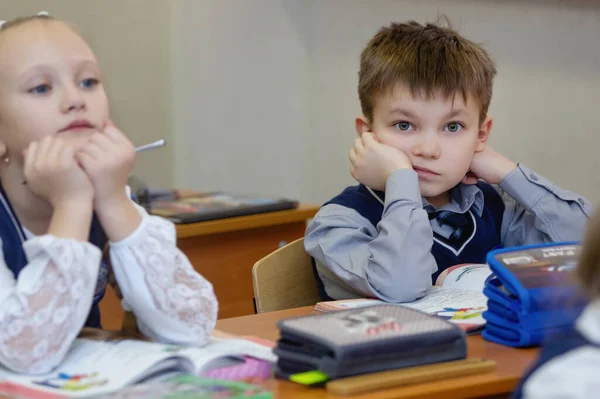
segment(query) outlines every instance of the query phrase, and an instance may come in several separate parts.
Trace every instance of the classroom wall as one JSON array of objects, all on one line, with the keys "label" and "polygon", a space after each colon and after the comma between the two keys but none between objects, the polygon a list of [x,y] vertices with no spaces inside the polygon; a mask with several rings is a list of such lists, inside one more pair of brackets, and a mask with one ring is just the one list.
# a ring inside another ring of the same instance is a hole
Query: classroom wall
[{"label": "classroom wall", "polygon": [[[0,0],[0,19],[12,19],[16,17],[33,15],[43,10],[48,11],[52,16],[70,21],[75,24],[94,50],[105,76],[105,84],[110,100],[113,121],[130,137],[136,146],[165,137],[172,146],[174,137],[170,117],[170,2],[162,0],[104,0],[100,1],[84,0]],[[172,149],[168,148],[139,155],[133,173],[156,185],[171,186],[174,171]]]},{"label": "classroom wall", "polygon": [[209,190],[227,190],[285,195],[296,198],[311,199],[311,187],[314,175],[312,166],[313,108],[309,101],[314,99],[309,31],[305,19],[310,16],[308,3],[302,2],[264,0],[242,1],[205,1],[183,0],[174,2],[172,87],[174,132],[176,132],[175,181],[178,186]]},{"label": "classroom wall", "polygon": [[422,22],[433,20],[441,13],[448,15],[461,33],[476,41],[483,42],[496,59],[499,69],[491,111],[496,120],[490,144],[515,160],[520,160],[564,186],[600,202],[600,176],[593,172],[599,168],[600,86],[600,3],[593,0],[550,1],[486,0],[371,0],[113,0],[93,1],[67,0],[0,1],[0,20],[43,10],[77,24],[96,52],[104,70],[115,121],[137,145],[165,137],[170,145],[165,149],[140,155],[133,173],[147,179],[152,185],[185,187],[206,190],[233,190],[287,196],[320,203],[354,182],[348,173],[347,150],[355,136],[353,120],[360,110],[356,93],[358,57],[362,48],[379,27],[393,20],[415,19]]},{"label": "classroom wall", "polygon": [[600,48],[600,4],[592,0],[566,1],[543,1],[431,0],[425,1],[303,0],[181,0],[172,3],[172,110],[175,141],[174,172],[176,185],[184,187],[258,192],[295,197],[305,201],[322,202],[353,181],[348,172],[347,150],[355,136],[353,122],[360,109],[356,93],[358,57],[362,48],[379,27],[393,20],[415,19],[422,22],[433,20],[441,13],[448,15],[461,33],[476,41],[485,43],[497,62],[499,70],[491,111],[496,121],[490,144],[516,161],[522,161],[566,188],[575,190],[595,201],[600,201],[600,159],[597,155],[600,144]]}]

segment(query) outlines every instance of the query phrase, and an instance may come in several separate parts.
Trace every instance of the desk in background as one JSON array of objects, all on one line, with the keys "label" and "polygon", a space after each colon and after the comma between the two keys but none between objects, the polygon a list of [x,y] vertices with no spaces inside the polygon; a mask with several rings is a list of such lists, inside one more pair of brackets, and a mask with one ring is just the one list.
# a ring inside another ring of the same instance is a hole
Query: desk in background
[{"label": "desk in background", "polygon": [[[254,314],[253,290],[251,270],[255,262],[277,249],[280,245],[290,242],[303,236],[306,228],[306,221],[314,216],[318,210],[318,206],[302,204],[296,209],[237,217],[187,224],[176,225],[178,242],[178,246],[187,256],[196,270],[213,284],[219,303],[219,319]],[[109,288],[106,295],[100,304],[103,328],[110,330],[121,329],[123,313],[114,292]]]},{"label": "desk in background", "polygon": [[296,209],[217,220],[177,226],[178,246],[187,255],[195,269],[213,284],[219,303],[219,318],[226,318],[254,314],[254,297],[251,272],[254,263],[282,245],[295,240],[303,236],[306,228],[306,221],[314,216],[320,207],[308,205],[301,205]]},{"label": "desk in background", "polygon": [[[405,399],[426,398],[441,398],[448,399],[459,398],[492,397],[496,398],[507,397],[515,388],[517,383],[528,367],[534,360],[537,354],[537,349],[517,349],[506,347],[483,340],[479,334],[467,337],[468,347],[468,357],[491,359],[497,361],[497,371],[493,373],[450,379],[398,388],[375,391],[368,394],[351,396],[352,399],[382,399],[401,398]],[[316,313],[310,306],[301,308],[228,319],[218,321],[216,328],[222,331],[236,334],[256,336],[275,341],[278,337],[276,322],[281,319],[306,315]],[[288,382],[274,379],[267,382],[266,387],[274,393],[273,398],[293,398],[297,399],[310,398],[326,398],[331,399],[339,397],[328,393],[323,389],[309,388]]]}]

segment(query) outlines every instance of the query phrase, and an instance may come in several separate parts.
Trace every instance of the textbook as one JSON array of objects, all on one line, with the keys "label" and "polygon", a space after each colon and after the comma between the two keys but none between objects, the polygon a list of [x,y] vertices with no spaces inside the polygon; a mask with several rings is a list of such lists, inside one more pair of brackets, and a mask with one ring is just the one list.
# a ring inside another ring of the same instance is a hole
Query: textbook
[{"label": "textbook", "polygon": [[[491,276],[492,272],[488,265],[482,264],[461,264],[449,268],[440,274],[434,286],[428,290],[425,296],[411,303],[401,303],[397,305],[415,309],[438,316],[456,324],[467,332],[474,332],[486,324],[481,314],[487,309],[487,298],[483,293],[483,288],[487,279]],[[320,302],[316,304],[315,310],[323,312],[330,312],[357,308],[387,303],[381,300],[370,298]]]},{"label": "textbook", "polygon": [[181,190],[168,190],[160,196],[158,192],[150,196],[147,206],[149,213],[169,219],[175,223],[183,224],[255,214],[292,209],[298,207],[298,201],[280,198],[274,198],[219,192],[205,193]]},{"label": "textbook", "polygon": [[241,362],[245,355],[273,363],[277,360],[271,348],[243,339],[230,339],[211,337],[209,343],[203,347],[187,347],[132,340],[104,340],[76,339],[60,366],[51,372],[43,375],[22,375],[0,368],[0,393],[21,398],[51,399],[105,395],[138,383],[162,381],[183,375],[201,375],[215,369],[229,366]]}]

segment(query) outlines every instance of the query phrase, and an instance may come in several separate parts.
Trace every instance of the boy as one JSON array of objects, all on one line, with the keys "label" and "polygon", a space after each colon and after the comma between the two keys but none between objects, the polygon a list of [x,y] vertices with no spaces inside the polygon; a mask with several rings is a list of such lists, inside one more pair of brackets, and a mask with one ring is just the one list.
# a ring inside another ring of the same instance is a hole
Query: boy
[{"label": "boy", "polygon": [[[352,176],[361,184],[348,188],[324,205],[307,228],[304,247],[313,257],[320,295],[324,300],[366,297],[374,297],[390,302],[410,302],[422,296],[441,272],[452,265],[463,263],[483,263],[488,252],[497,247],[580,239],[591,211],[589,203],[575,194],[559,188],[523,165],[518,165],[486,146],[493,120],[487,115],[496,68],[488,53],[478,45],[462,37],[452,29],[433,24],[421,25],[415,21],[382,28],[361,53],[358,92],[364,116],[355,120],[358,137],[349,153]],[[498,185],[507,195],[501,196],[490,184]]]}]

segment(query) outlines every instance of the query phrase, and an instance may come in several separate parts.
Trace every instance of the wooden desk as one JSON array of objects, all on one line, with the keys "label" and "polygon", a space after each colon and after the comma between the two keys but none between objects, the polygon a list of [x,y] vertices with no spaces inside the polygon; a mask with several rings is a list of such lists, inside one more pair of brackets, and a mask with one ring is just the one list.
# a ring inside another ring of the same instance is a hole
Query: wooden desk
[{"label": "wooden desk", "polygon": [[[213,284],[219,303],[219,319],[254,314],[253,290],[251,271],[255,262],[275,250],[281,245],[291,242],[304,235],[307,220],[313,217],[320,207],[312,205],[302,204],[296,209],[188,224],[176,225],[178,242],[178,246],[187,256],[196,270]],[[103,328],[111,330],[119,330],[122,323],[123,313],[119,303],[112,289],[108,289],[105,297],[100,304]]]},{"label": "wooden desk", "polygon": [[[497,363],[498,367],[496,372],[474,376],[464,377],[425,384],[377,391],[369,394],[352,396],[347,398],[358,399],[422,398],[442,398],[446,399],[459,398],[488,397],[507,397],[536,356],[538,349],[515,349],[491,343],[482,339],[480,335],[468,337],[468,357],[494,359]],[[310,306],[301,308],[222,320],[217,321],[217,329],[227,332],[244,335],[251,335],[275,341],[278,337],[278,332],[275,324],[277,320],[315,313]],[[275,398],[325,398],[332,399],[341,397],[329,394],[324,389],[308,388],[288,382],[274,379],[266,382],[266,387],[273,392]]]}]

